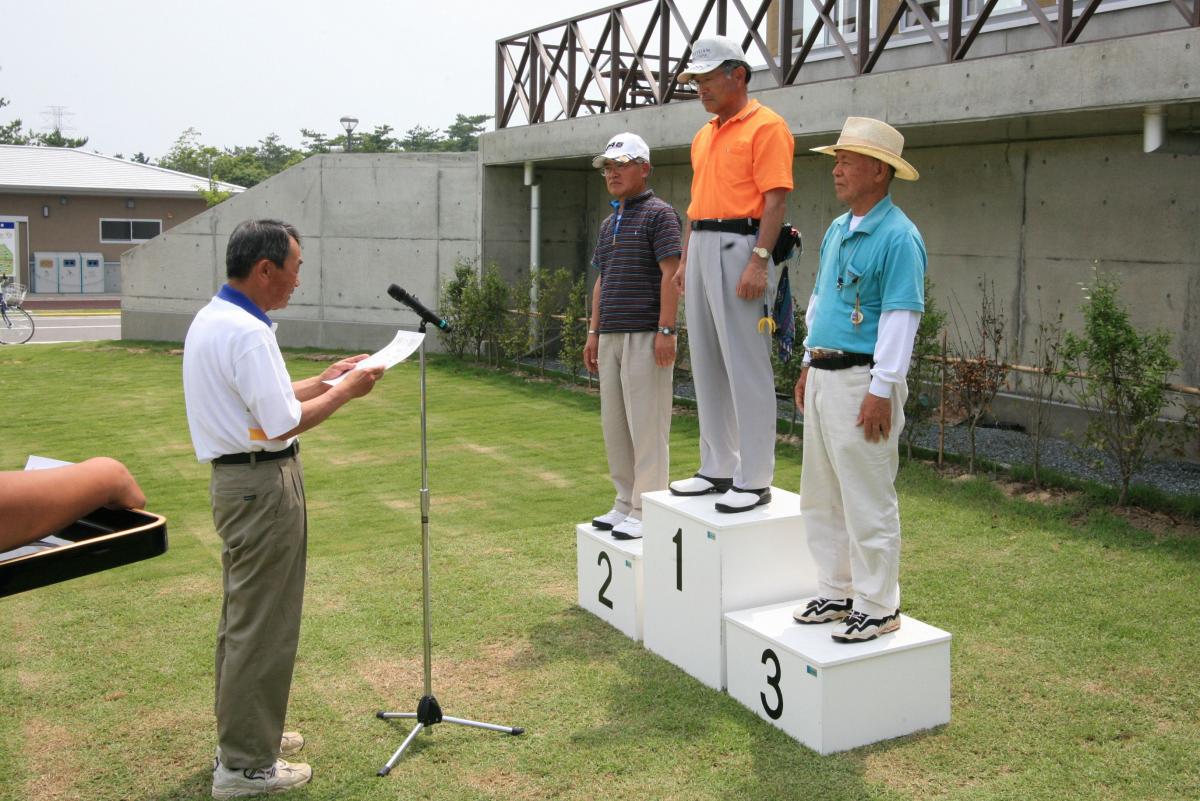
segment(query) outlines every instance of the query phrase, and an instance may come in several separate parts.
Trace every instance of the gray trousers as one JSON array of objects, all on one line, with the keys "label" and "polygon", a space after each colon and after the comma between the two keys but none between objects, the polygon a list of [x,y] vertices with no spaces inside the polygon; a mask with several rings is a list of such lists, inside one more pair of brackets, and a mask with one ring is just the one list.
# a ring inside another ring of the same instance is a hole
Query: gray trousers
[{"label": "gray trousers", "polygon": [[654,356],[655,331],[631,333],[607,333],[599,335],[598,354],[602,425],[611,476],[616,492],[614,507],[618,512],[642,519],[641,493],[666,489],[668,481],[673,367],[657,367]]},{"label": "gray trousers", "polygon": [[222,542],[223,600],[216,645],[215,702],[219,746],[226,768],[251,769],[271,766],[277,757],[286,713],[299,635],[306,566],[307,525],[302,467],[298,456],[250,465],[213,465],[210,493],[214,523]]},{"label": "gray trousers", "polygon": [[735,488],[758,489],[769,487],[773,479],[776,420],[774,377],[770,359],[771,335],[758,332],[758,323],[772,303],[776,277],[775,264],[769,263],[767,287],[764,297],[750,302],[736,297],[736,286],[749,260],[757,236],[694,230],[690,235],[686,268],[685,297],[690,357],[696,394],[700,431],[700,474],[715,478],[732,478]]}]

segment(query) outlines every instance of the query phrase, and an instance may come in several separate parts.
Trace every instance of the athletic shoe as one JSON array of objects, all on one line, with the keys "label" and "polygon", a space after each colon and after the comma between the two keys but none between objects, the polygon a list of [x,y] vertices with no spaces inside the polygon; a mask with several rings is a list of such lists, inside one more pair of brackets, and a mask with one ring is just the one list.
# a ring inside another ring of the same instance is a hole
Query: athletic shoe
[{"label": "athletic shoe", "polygon": [[623,540],[630,540],[642,538],[642,521],[632,516],[628,516],[620,523],[613,527],[611,534],[614,539]]},{"label": "athletic shoe", "polygon": [[818,597],[795,609],[793,613],[794,621],[801,624],[819,624],[846,619],[851,612],[853,605],[853,599],[833,599]]},{"label": "athletic shoe", "polygon": [[284,757],[294,756],[304,748],[305,742],[304,738],[300,732],[283,732],[279,752],[279,756]]},{"label": "athletic shoe", "polygon": [[626,515],[614,509],[605,514],[592,520],[592,526],[597,529],[606,531],[611,530],[619,523],[625,519]]},{"label": "athletic shoe", "polygon": [[747,511],[761,505],[765,505],[771,501],[770,487],[761,489],[745,489],[730,488],[715,505],[716,510],[725,513],[733,513]]},{"label": "athletic shoe", "polygon": [[883,617],[870,618],[860,611],[852,611],[847,618],[845,627],[832,633],[832,639],[837,642],[844,643],[864,642],[875,639],[881,635],[898,630],[900,626],[900,614],[897,610],[891,614]]},{"label": "athletic shoe", "polygon": [[711,478],[698,473],[690,478],[669,483],[669,489],[672,494],[678,496],[698,496],[728,490],[732,485],[732,478]]},{"label": "athletic shoe", "polygon": [[212,798],[217,799],[225,799],[263,794],[271,794],[285,792],[308,783],[313,775],[309,764],[299,763],[290,763],[278,758],[274,764],[266,768],[254,769],[231,769],[219,764],[213,772]]},{"label": "athletic shoe", "polygon": [[[303,749],[305,742],[303,735],[298,732],[283,732],[279,749],[278,756],[283,757],[287,757],[296,755]],[[216,750],[216,754],[212,768],[214,772],[221,763],[222,753],[219,745]]]}]

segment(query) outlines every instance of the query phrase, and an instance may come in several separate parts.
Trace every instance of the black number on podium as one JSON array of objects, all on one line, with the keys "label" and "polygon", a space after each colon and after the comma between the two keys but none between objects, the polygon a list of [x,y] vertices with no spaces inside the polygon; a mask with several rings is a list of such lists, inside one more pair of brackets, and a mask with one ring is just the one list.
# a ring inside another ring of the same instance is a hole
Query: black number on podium
[{"label": "black number on podium", "polygon": [[676,575],[676,583],[678,591],[682,591],[682,559],[683,555],[682,544],[682,530],[680,527],[672,538],[672,542],[676,545],[676,556],[677,560]]},{"label": "black number on podium", "polygon": [[777,656],[771,648],[763,650],[761,661],[764,665],[771,661],[774,666],[774,675],[767,678],[767,685],[774,689],[778,702],[774,709],[769,705],[765,693],[760,692],[760,697],[763,708],[768,717],[773,720],[779,719],[783,710],[783,696],[780,688],[781,672],[781,667]]},{"label": "black number on podium", "polygon": [[600,551],[597,562],[597,565],[606,564],[608,569],[607,577],[601,586],[598,593],[598,599],[601,604],[611,609],[613,608],[613,602],[604,595],[605,591],[611,583],[612,579],[612,565],[608,553],[604,551]]}]

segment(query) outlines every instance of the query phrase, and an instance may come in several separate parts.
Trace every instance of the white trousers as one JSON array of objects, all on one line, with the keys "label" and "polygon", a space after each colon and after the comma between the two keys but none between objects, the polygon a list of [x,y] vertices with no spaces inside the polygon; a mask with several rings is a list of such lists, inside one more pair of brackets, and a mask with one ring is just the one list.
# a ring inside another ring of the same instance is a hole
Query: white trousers
[{"label": "white trousers", "polygon": [[657,367],[654,357],[655,332],[600,334],[597,355],[601,400],[601,419],[611,476],[616,492],[614,507],[618,512],[642,519],[641,493],[667,488],[669,467],[669,440],[673,387],[673,367]]},{"label": "white trousers", "polygon": [[743,489],[769,488],[773,480],[776,425],[776,407],[773,372],[770,359],[771,335],[758,330],[758,323],[773,300],[775,265],[770,263],[765,297],[750,302],[736,297],[736,286],[749,260],[757,236],[693,230],[689,238],[685,293],[690,358],[696,395],[700,433],[700,474],[715,478],[732,478],[734,486]]},{"label": "white trousers", "polygon": [[904,424],[903,408],[908,389],[904,383],[893,385],[891,400],[892,427],[888,438],[871,444],[855,421],[871,380],[868,366],[833,371],[809,368],[806,386],[800,506],[808,544],[818,569],[818,594],[830,598],[854,598],[854,609],[873,617],[890,614],[899,608],[900,596],[898,580],[901,540],[898,503],[894,482],[898,467],[898,439]]}]

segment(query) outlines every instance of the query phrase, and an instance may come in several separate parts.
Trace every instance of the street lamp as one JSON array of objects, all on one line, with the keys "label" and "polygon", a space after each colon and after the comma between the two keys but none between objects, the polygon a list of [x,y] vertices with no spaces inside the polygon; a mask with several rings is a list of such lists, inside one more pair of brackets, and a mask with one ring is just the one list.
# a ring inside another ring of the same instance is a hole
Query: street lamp
[{"label": "street lamp", "polygon": [[346,146],[345,150],[349,153],[352,149],[352,133],[359,122],[357,118],[347,116],[343,116],[339,121],[346,132]]}]

